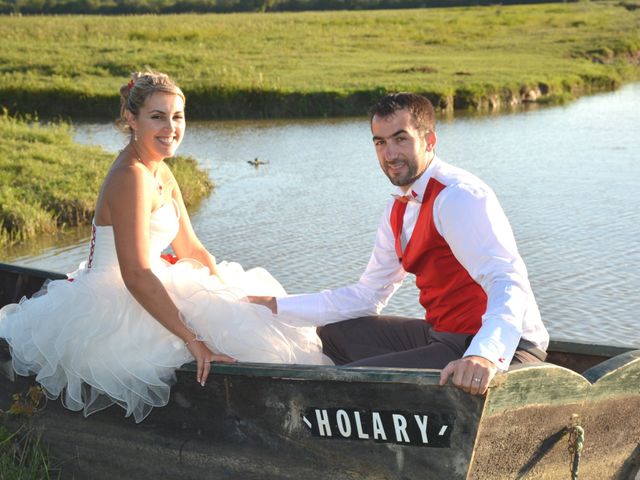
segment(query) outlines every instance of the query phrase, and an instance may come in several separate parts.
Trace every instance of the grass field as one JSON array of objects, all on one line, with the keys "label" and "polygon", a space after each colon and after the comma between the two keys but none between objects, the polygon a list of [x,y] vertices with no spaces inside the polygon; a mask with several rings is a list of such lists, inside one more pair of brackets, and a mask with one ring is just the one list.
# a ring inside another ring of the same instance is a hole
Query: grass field
[{"label": "grass field", "polygon": [[[17,119],[6,114],[0,116],[0,198],[0,247],[33,238],[44,233],[52,233],[65,226],[72,226],[89,223],[93,215],[98,189],[115,156],[97,147],[82,146],[73,142],[72,129],[69,124],[61,123],[42,125],[23,119]],[[183,193],[186,204],[195,205],[212,190],[212,185],[206,173],[200,170],[194,159],[179,157],[169,162]]]},{"label": "grass field", "polygon": [[526,92],[542,95],[537,101],[558,102],[588,92],[614,88],[622,83],[640,78],[640,9],[627,8],[616,2],[584,2],[579,3],[407,10],[257,14],[137,16],[80,16],[0,17],[0,103],[12,111],[37,112],[41,115],[116,117],[117,113],[117,91],[130,72],[148,66],[172,74],[187,92],[190,118],[290,116],[328,116],[364,113],[371,102],[385,91],[410,90],[424,93],[443,108],[500,108],[522,100]]}]

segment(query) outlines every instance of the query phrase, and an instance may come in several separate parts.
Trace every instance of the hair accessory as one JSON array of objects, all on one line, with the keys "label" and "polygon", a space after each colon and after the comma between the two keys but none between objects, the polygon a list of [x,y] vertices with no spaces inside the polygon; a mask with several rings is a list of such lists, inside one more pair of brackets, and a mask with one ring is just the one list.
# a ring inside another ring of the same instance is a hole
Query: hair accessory
[{"label": "hair accessory", "polygon": [[133,87],[135,84],[135,80],[133,79],[131,79],[128,84],[127,87],[128,85],[128,90],[130,91]]}]

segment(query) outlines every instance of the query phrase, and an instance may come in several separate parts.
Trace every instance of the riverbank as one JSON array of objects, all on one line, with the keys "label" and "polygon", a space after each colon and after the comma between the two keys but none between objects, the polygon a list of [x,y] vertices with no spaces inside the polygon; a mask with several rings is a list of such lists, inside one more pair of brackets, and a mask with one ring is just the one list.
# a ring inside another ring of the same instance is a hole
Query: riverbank
[{"label": "riverbank", "polygon": [[505,110],[526,102],[560,103],[591,92],[615,89],[622,84],[640,79],[640,10],[612,2],[583,2],[567,4],[344,12],[316,12],[264,14],[125,16],[0,17],[3,65],[0,77],[0,103],[13,112],[37,112],[42,116],[116,118],[118,101],[116,94],[131,70],[148,66],[172,74],[187,93],[189,118],[252,118],[362,115],[373,101],[387,91],[408,90],[424,93],[441,109]]},{"label": "riverbank", "polygon": [[[98,189],[115,156],[101,148],[80,145],[73,142],[72,127],[66,123],[52,123],[44,125],[28,119],[18,119],[5,114],[0,116],[0,185],[4,185],[0,192],[0,247],[31,239],[43,234],[52,233],[69,226],[88,224],[92,220]],[[178,157],[169,162],[188,206],[193,206],[210,193],[213,186],[206,173],[200,169],[193,158]]]}]

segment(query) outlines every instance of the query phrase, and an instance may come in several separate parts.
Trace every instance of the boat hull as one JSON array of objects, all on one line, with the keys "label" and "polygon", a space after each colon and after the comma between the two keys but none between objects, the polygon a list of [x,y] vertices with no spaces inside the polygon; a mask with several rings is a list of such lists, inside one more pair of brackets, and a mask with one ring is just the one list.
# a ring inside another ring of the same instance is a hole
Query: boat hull
[{"label": "boat hull", "polygon": [[[519,366],[495,378],[486,397],[471,396],[450,385],[440,387],[438,370],[362,368],[252,364],[215,365],[205,388],[196,383],[193,363],[178,370],[168,406],[155,409],[140,425],[124,416],[124,411],[115,405],[86,418],[80,413],[66,410],[58,400],[50,400],[29,421],[34,428],[40,429],[63,478],[131,478],[346,479],[562,479],[569,478],[571,456],[568,451],[570,427],[580,425],[586,433],[580,464],[580,479],[636,480],[640,463],[640,351],[556,342],[549,356],[574,370],[549,363]],[[54,274],[0,265],[0,299],[5,303],[36,292],[44,279]],[[6,374],[0,377],[0,408],[8,409],[15,393],[23,393],[36,382],[33,377],[12,379],[7,345],[0,345],[0,357]]]}]

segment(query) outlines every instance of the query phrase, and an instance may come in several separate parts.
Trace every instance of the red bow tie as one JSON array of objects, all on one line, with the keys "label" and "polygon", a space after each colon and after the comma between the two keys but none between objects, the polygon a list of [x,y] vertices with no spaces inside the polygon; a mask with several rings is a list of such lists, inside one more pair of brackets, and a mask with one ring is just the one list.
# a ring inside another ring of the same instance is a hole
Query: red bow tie
[{"label": "red bow tie", "polygon": [[410,194],[404,195],[393,195],[395,199],[401,203],[405,204],[409,202],[410,200],[414,199],[418,196],[415,192],[411,191]]}]

